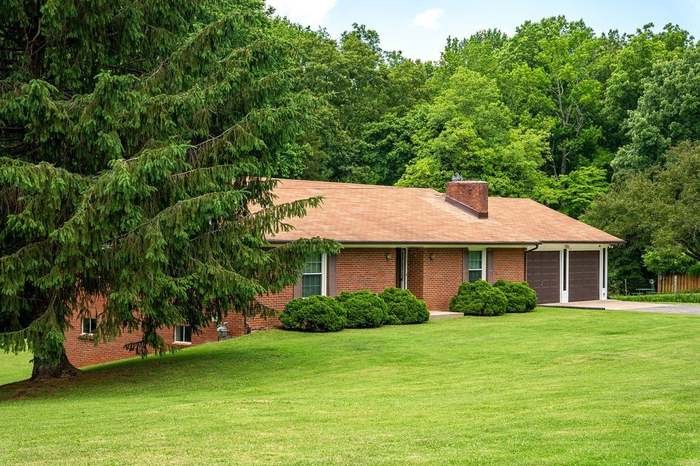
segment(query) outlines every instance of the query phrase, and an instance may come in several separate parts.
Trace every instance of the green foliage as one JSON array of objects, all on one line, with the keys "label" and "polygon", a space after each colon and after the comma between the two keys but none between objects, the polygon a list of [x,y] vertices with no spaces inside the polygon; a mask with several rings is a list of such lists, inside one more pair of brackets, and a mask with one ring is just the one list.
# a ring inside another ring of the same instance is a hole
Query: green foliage
[{"label": "green foliage", "polygon": [[298,86],[304,71],[290,64],[288,45],[273,38],[271,22],[259,1],[235,2],[147,2],[137,7],[130,2],[118,1],[96,7],[78,2],[26,3],[14,13],[31,34],[4,22],[0,40],[15,51],[6,65],[10,72],[0,88],[0,252],[0,349],[15,351],[28,347],[35,355],[35,367],[55,374],[65,362],[62,336],[71,313],[85,311],[92,295],[104,295],[107,307],[98,316],[97,338],[103,341],[128,329],[137,335],[127,347],[143,355],[168,350],[157,329],[187,322],[195,331],[231,310],[249,315],[272,312],[255,299],[262,293],[279,291],[294,281],[307,253],[337,251],[337,244],[316,238],[271,248],[265,238],[288,228],[284,219],[302,215],[321,201],[316,198],[276,205],[271,194],[276,182],[269,177],[284,164],[284,150],[304,133],[317,100]]},{"label": "green foliage", "polygon": [[605,137],[618,146],[627,139],[625,133],[624,123],[628,116],[628,112],[636,109],[639,98],[642,94],[644,80],[651,74],[655,64],[678,57],[690,43],[690,34],[675,25],[667,24],[660,33],[653,33],[653,24],[646,24],[634,34],[628,37],[624,45],[612,58],[611,73],[605,87],[604,116],[607,121],[606,129],[609,134]]},{"label": "green foliage", "polygon": [[513,127],[513,114],[500,100],[500,92],[495,81],[471,70],[459,68],[449,77],[444,86],[431,102],[417,107],[414,116],[414,134],[412,138],[418,158],[408,165],[404,174],[397,184],[403,186],[418,186],[442,189],[448,174],[458,173],[465,178],[489,181],[490,192],[499,195],[523,196],[531,193],[532,187],[542,182],[542,174],[537,170],[544,162],[542,155],[547,150],[543,133],[528,129],[524,130]]},{"label": "green foliage", "polygon": [[686,273],[690,267],[697,263],[697,261],[687,256],[679,246],[667,246],[659,248],[651,248],[642,255],[644,264],[649,271],[658,274],[663,274]]},{"label": "green foliage", "polygon": [[700,212],[697,208],[700,202],[700,145],[687,143],[678,146],[668,152],[663,166],[654,168],[615,183],[609,193],[594,203],[586,218],[595,225],[605,228],[612,233],[626,238],[636,246],[643,248],[644,252],[652,246],[660,251],[671,248],[696,260],[700,260]]},{"label": "green foliage", "polygon": [[412,324],[423,323],[428,321],[430,314],[424,301],[417,298],[407,289],[393,288],[388,288],[378,295],[387,304],[387,319],[385,323],[394,325],[401,324]]},{"label": "green foliage", "polygon": [[644,81],[643,90],[636,109],[632,110],[625,124],[630,142],[619,150],[612,164],[618,173],[634,172],[663,162],[663,156],[669,148],[683,141],[700,139],[700,50],[695,46],[676,58],[660,63],[654,67],[649,77]]},{"label": "green foliage", "polygon": [[446,183],[450,178],[450,173],[442,168],[439,160],[433,157],[423,157],[414,160],[411,164],[407,165],[404,173],[396,183],[397,186],[412,187],[431,188],[439,191],[443,191]]},{"label": "green foliage", "polygon": [[665,293],[642,295],[616,295],[612,298],[626,301],[643,302],[677,303],[700,303],[700,292],[683,292],[679,293]]},{"label": "green foliage", "polygon": [[696,262],[696,263],[687,268],[686,272],[689,276],[696,277],[700,277],[700,262]]},{"label": "green foliage", "polygon": [[605,170],[592,166],[586,166],[573,171],[566,175],[562,175],[557,178],[551,178],[536,189],[534,197],[540,201],[574,218],[578,218],[586,211],[593,201],[605,193],[609,185]]},{"label": "green foliage", "polygon": [[[675,270],[681,270],[700,259],[700,230],[700,212],[697,208],[700,202],[700,148],[697,144],[685,143],[674,148],[667,153],[664,165],[616,180],[608,193],[594,202],[584,218],[588,222],[627,240],[625,246],[611,250],[611,261],[623,256],[624,260],[621,265],[628,269],[628,279],[635,277],[638,283],[654,277],[639,269],[644,255],[644,263],[654,273]],[[618,268],[611,267],[611,272],[616,272]],[[636,264],[637,272],[632,271]]]},{"label": "green foliage", "polygon": [[346,326],[349,328],[372,328],[379,327],[385,323],[388,319],[387,308],[387,304],[378,296],[372,292],[363,290],[354,292],[343,292],[338,295],[336,299],[344,308],[347,314],[347,322]]},{"label": "green foliage", "polygon": [[406,113],[417,103],[426,99],[424,84],[431,72],[432,65],[407,59],[397,52],[385,52],[380,47],[377,33],[361,25],[354,24],[351,30],[344,33],[338,41],[331,39],[326,32],[316,32],[280,20],[275,23],[274,34],[289,43],[294,52],[290,57],[291,64],[304,66],[304,76],[298,82],[299,89],[309,90],[318,100],[318,105],[310,117],[313,123],[303,135],[289,145],[288,150],[295,165],[289,172],[292,176],[316,179],[331,179],[371,183],[393,183],[399,178],[405,164],[415,155],[407,152],[405,126],[401,122]]},{"label": "green foliage", "polygon": [[280,315],[280,320],[285,328],[293,330],[297,330],[313,332],[332,332],[339,331],[346,327],[348,322],[347,317],[347,312],[344,306],[332,298],[323,296],[312,296],[307,298],[297,298],[287,303],[284,310]]},{"label": "green foliage", "polygon": [[484,280],[479,280],[471,282],[465,282],[460,285],[457,295],[450,301],[450,311],[462,312],[466,315],[489,316],[497,316],[506,313],[508,302],[507,297],[501,289],[494,287]]},{"label": "green foliage", "polygon": [[535,291],[525,282],[513,282],[502,280],[498,280],[494,285],[494,287],[502,291],[507,298],[506,312],[511,313],[518,313],[529,312],[535,309],[537,298]]}]

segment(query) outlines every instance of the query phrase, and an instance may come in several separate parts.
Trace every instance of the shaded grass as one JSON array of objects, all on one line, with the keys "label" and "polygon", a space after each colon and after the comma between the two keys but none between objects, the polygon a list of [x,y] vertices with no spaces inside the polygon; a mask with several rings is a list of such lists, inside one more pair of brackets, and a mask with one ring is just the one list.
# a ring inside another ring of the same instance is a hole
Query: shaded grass
[{"label": "shaded grass", "polygon": [[32,369],[31,362],[32,356],[30,353],[10,354],[0,353],[0,386],[13,382],[29,378],[31,375]]},{"label": "shaded grass", "polygon": [[[533,313],[490,318],[470,317],[437,321],[424,325],[386,327],[368,330],[347,330],[334,334],[304,334],[272,330],[221,343],[203,345],[157,359],[124,361],[87,370],[79,379],[50,387],[12,386],[0,388],[0,446],[0,464],[25,463],[168,464],[319,464],[556,464],[569,463],[700,464],[700,319],[691,316],[552,309],[541,309]],[[0,356],[0,374],[9,373],[4,367],[21,361]]]},{"label": "shaded grass", "polygon": [[648,302],[673,303],[700,303],[700,292],[694,292],[690,293],[664,293],[644,295],[636,295],[632,296],[626,295],[619,295],[612,297],[615,299],[627,301]]}]

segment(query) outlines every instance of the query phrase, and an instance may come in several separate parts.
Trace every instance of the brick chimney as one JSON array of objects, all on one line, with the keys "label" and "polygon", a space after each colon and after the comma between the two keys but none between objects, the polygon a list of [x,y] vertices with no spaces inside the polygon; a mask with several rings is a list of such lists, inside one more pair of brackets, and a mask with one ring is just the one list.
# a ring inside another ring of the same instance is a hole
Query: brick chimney
[{"label": "brick chimney", "polygon": [[461,207],[465,208],[480,218],[488,218],[488,184],[483,181],[449,181],[446,186],[446,200]]}]

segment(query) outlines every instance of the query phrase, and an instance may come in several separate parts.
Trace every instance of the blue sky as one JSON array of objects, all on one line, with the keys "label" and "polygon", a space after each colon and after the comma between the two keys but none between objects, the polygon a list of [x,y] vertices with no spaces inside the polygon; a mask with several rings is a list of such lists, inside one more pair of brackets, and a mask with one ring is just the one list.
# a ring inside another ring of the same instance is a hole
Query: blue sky
[{"label": "blue sky", "polygon": [[478,30],[496,27],[509,34],[513,33],[517,25],[528,19],[537,20],[543,17],[563,14],[570,19],[582,19],[597,32],[605,32],[611,29],[617,29],[622,32],[632,32],[646,23],[653,22],[658,28],[669,22],[676,23],[693,34],[696,39],[700,38],[700,0],[676,0],[658,1],[636,0],[605,1],[593,0],[586,1],[546,0],[539,1],[454,0],[266,0],[280,13],[299,23],[315,28],[324,26],[333,37],[337,37],[355,22],[363,24],[379,32],[385,50],[401,49],[408,58],[437,59],[448,36],[465,37]]}]

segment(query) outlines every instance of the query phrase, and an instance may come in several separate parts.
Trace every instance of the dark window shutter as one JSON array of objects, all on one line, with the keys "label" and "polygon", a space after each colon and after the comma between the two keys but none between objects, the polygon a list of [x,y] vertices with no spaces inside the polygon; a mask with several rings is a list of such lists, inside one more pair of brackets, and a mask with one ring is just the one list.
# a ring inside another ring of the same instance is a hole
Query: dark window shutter
[{"label": "dark window shutter", "polygon": [[493,249],[490,248],[486,250],[486,276],[488,283],[495,283],[494,277],[495,277],[493,254]]},{"label": "dark window shutter", "polygon": [[336,255],[327,255],[327,284],[326,288],[328,296],[334,297],[337,293],[337,289],[336,284],[337,284],[336,277]]},{"label": "dark window shutter", "polygon": [[468,281],[469,273],[469,250],[465,248],[463,251],[463,274],[462,281],[464,282]]}]

